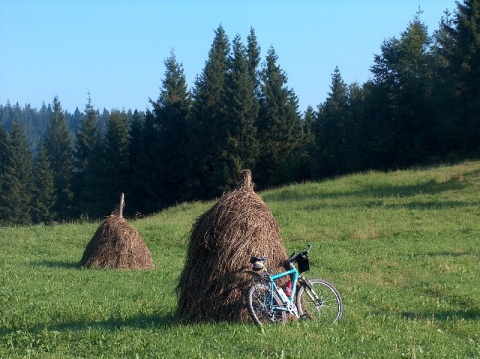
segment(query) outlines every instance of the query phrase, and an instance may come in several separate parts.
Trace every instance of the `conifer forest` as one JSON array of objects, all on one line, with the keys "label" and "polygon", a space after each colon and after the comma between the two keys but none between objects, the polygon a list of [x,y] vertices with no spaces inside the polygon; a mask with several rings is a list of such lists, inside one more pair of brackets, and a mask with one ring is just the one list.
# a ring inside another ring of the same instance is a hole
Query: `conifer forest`
[{"label": "conifer forest", "polygon": [[418,13],[398,36],[384,40],[370,67],[371,79],[364,83],[345,84],[339,67],[332,70],[330,90],[325,101],[300,113],[297,94],[288,86],[287,75],[278,62],[279,57],[272,46],[263,55],[252,27],[244,43],[239,35],[230,40],[222,26],[217,28],[203,69],[189,89],[180,60],[171,52],[165,61],[165,72],[157,94],[146,100],[146,110],[95,109],[91,97],[84,99],[85,107],[72,113],[63,110],[59,96],[39,109],[8,102],[0,105],[0,224],[4,226],[101,218],[111,213],[121,193],[125,193],[125,215],[131,217],[151,214],[181,202],[215,199],[241,182],[241,169],[251,169],[257,191],[294,182],[314,181],[355,172],[374,170],[384,171],[480,157],[480,0],[462,0],[451,13],[445,12],[436,31],[430,34]]}]

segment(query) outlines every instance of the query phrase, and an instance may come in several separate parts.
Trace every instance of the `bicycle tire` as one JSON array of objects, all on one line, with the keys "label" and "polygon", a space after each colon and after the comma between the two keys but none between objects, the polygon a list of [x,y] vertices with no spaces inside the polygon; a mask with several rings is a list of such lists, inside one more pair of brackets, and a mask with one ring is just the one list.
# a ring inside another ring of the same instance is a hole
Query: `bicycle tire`
[{"label": "bicycle tire", "polygon": [[[285,311],[272,310],[270,303],[271,295],[270,286],[264,283],[255,283],[249,288],[247,299],[247,305],[248,311],[254,323],[260,326],[264,324],[285,323],[286,319]],[[273,301],[274,305],[280,305],[281,301],[277,294],[273,292]]]},{"label": "bicycle tire", "polygon": [[337,289],[330,283],[322,279],[314,278],[316,279],[308,279],[299,287],[297,298],[297,308],[301,318],[306,318],[319,323],[335,323],[339,321],[343,314],[343,303],[340,295]]}]

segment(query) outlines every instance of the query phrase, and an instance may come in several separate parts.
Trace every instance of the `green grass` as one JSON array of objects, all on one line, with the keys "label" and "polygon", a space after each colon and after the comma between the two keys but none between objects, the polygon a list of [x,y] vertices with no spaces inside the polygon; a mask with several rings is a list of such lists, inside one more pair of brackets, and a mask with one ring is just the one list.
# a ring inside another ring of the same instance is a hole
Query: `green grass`
[{"label": "green grass", "polygon": [[84,270],[76,268],[86,246],[98,226],[99,222],[0,229],[0,358],[136,358],[236,358],[241,357],[298,358],[471,358],[480,357],[480,162],[466,162],[461,164],[387,173],[369,172],[316,183],[299,184],[259,193],[278,221],[288,252],[302,250],[306,244],[312,244],[310,277],[322,277],[333,283],[341,292],[345,307],[344,318],[339,324],[319,327],[307,322],[270,326],[261,331],[251,323],[221,323],[182,325],[173,320],[176,303],[174,290],[183,267],[190,228],[197,217],[212,206],[213,202],[179,205],[147,218],[130,222],[141,234],[151,251],[157,269],[144,271],[114,270]]}]

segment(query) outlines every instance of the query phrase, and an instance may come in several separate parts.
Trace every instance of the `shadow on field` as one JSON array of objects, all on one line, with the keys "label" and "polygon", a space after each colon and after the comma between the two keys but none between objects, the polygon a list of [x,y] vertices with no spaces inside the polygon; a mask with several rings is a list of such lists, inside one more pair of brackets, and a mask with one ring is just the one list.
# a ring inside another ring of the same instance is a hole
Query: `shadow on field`
[{"label": "shadow on field", "polygon": [[78,261],[74,262],[71,262],[63,260],[56,260],[58,261],[52,260],[48,260],[44,261],[37,261],[30,263],[34,266],[44,267],[51,268],[75,269],[81,269],[81,268]]},{"label": "shadow on field", "polygon": [[477,307],[476,309],[472,309],[463,311],[462,310],[452,311],[428,312],[417,313],[415,312],[404,312],[400,314],[407,319],[418,320],[444,321],[449,320],[476,320],[480,319],[480,311]]},{"label": "shadow on field", "polygon": [[455,257],[474,256],[479,255],[475,252],[470,250],[467,251],[466,250],[462,251],[440,251],[436,252],[432,251],[426,252],[417,252],[408,254],[408,257],[414,258],[417,257]]},{"label": "shadow on field", "polygon": [[141,314],[128,318],[123,319],[117,318],[112,318],[102,321],[81,321],[69,323],[65,323],[54,326],[48,329],[62,331],[60,330],[78,331],[82,331],[89,328],[95,328],[109,330],[113,331],[122,328],[132,328],[143,329],[167,326],[169,326],[176,323],[173,312],[172,314],[160,315],[149,315]]},{"label": "shadow on field", "polygon": [[[364,184],[360,185],[358,190],[352,191],[324,192],[319,190],[316,194],[309,191],[303,191],[291,190],[288,188],[273,195],[268,194],[263,196],[264,201],[282,201],[286,200],[294,202],[300,202],[304,200],[310,200],[316,197],[319,199],[334,199],[339,198],[344,199],[349,197],[362,198],[374,198],[383,199],[393,197],[401,197],[399,198],[411,197],[420,194],[436,194],[447,191],[458,190],[464,189],[468,186],[467,182],[452,179],[446,182],[439,182],[432,180],[426,182],[413,185]],[[464,204],[461,202],[452,202],[445,205],[439,202],[438,205],[455,207]],[[432,203],[417,203],[415,206],[425,207],[425,205],[432,206]]]},{"label": "shadow on field", "polygon": [[[123,319],[117,318],[112,318],[101,321],[76,321],[68,323],[60,323],[47,326],[43,325],[36,325],[28,329],[28,331],[33,332],[46,330],[51,331],[56,331],[60,332],[65,331],[75,332],[86,331],[89,329],[96,329],[114,331],[124,328],[151,329],[171,326],[177,323],[174,317],[174,313],[163,315],[148,315],[141,314],[128,318]],[[0,327],[0,335],[6,335],[16,332],[12,329],[8,329],[4,327]]]}]

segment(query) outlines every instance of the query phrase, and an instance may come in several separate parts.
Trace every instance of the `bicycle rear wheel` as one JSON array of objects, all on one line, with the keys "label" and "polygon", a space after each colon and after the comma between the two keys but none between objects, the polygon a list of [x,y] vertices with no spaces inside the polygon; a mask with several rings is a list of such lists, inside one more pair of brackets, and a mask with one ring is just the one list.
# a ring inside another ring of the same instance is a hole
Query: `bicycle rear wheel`
[{"label": "bicycle rear wheel", "polygon": [[322,279],[306,279],[306,282],[302,284],[298,291],[297,300],[297,307],[301,318],[307,318],[319,323],[334,323],[341,319],[343,312],[343,305],[341,297],[337,289],[330,283]]},{"label": "bicycle rear wheel", "polygon": [[[272,302],[271,290],[269,285],[262,283],[254,283],[248,292],[247,301],[247,306],[249,313],[255,324],[260,325],[274,323],[284,323],[286,320],[285,312],[273,309],[271,304]],[[281,302],[276,293],[273,293],[273,305],[280,305]]]}]

